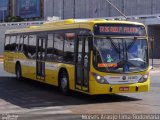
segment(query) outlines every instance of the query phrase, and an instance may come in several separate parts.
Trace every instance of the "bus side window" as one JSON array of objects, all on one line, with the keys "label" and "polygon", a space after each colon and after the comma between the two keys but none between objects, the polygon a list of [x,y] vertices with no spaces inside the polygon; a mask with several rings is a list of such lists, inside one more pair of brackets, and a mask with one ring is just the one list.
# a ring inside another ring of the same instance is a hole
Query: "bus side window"
[{"label": "bus side window", "polygon": [[49,61],[53,61],[54,59],[54,52],[53,45],[54,43],[53,34],[48,34],[48,39],[47,48],[47,52],[46,59]]},{"label": "bus side window", "polygon": [[64,62],[70,63],[74,63],[74,45],[75,37],[75,33],[66,33],[65,37],[64,46]]},{"label": "bus side window", "polygon": [[55,52],[54,56],[54,60],[57,61],[61,61],[59,62],[63,61],[63,48],[64,38],[63,34],[57,33],[59,34],[55,34],[54,39],[54,52],[55,50],[54,54]]},{"label": "bus side window", "polygon": [[17,36],[16,39],[16,51],[19,51],[19,46],[20,36]]},{"label": "bus side window", "polygon": [[5,48],[3,48],[7,51],[11,50],[10,49],[10,36],[6,36],[5,41]]},{"label": "bus side window", "polygon": [[28,50],[28,57],[32,59],[35,59],[36,57],[36,35],[29,35],[29,39]]},{"label": "bus side window", "polygon": [[16,51],[16,36],[11,36],[10,41],[10,51]]},{"label": "bus side window", "polygon": [[24,54],[28,57],[28,35],[24,35],[23,38],[24,38],[23,49]]},{"label": "bus side window", "polygon": [[19,47],[19,51],[21,51],[22,53],[23,49],[23,35],[20,36]]}]

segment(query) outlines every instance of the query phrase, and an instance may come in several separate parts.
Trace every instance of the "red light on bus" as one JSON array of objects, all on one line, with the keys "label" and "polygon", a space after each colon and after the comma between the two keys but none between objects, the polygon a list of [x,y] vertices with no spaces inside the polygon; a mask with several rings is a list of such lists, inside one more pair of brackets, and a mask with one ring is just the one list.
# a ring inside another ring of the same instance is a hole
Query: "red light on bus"
[{"label": "red light on bus", "polygon": [[67,39],[71,39],[75,38],[75,33],[66,33],[65,35]]},{"label": "red light on bus", "polygon": [[135,27],[124,27],[124,32],[127,33],[136,33],[137,31]]}]

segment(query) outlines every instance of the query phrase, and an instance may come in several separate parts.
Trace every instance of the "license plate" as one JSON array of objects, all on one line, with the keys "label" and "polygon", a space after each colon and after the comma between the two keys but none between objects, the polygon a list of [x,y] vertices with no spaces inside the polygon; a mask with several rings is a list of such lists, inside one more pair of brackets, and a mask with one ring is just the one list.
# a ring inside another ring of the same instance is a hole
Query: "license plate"
[{"label": "license plate", "polygon": [[121,87],[120,86],[119,91],[129,91],[129,87]]}]

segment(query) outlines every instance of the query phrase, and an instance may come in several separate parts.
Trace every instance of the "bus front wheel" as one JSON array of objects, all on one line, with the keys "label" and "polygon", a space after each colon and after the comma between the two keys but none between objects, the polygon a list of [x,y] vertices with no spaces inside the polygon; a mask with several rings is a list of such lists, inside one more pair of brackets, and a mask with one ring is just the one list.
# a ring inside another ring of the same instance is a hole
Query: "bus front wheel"
[{"label": "bus front wheel", "polygon": [[22,76],[20,75],[22,75],[21,71],[21,67],[20,64],[17,64],[16,67],[16,78],[17,80],[21,80]]},{"label": "bus front wheel", "polygon": [[68,75],[66,71],[62,71],[64,72],[60,73],[60,86],[59,86],[62,93],[66,95],[70,94],[69,93],[69,84]]}]

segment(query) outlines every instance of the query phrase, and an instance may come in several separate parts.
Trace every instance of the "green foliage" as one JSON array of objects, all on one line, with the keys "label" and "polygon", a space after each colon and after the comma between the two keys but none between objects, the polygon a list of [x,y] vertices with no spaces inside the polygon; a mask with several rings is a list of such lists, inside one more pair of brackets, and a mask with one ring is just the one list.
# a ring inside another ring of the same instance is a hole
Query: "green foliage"
[{"label": "green foliage", "polygon": [[35,21],[40,20],[43,19],[41,17],[27,18],[23,18],[19,16],[7,16],[5,20],[5,22],[16,22],[29,21],[34,21],[37,20]]},{"label": "green foliage", "polygon": [[25,20],[19,16],[7,16],[5,20],[5,22],[20,22]]}]

